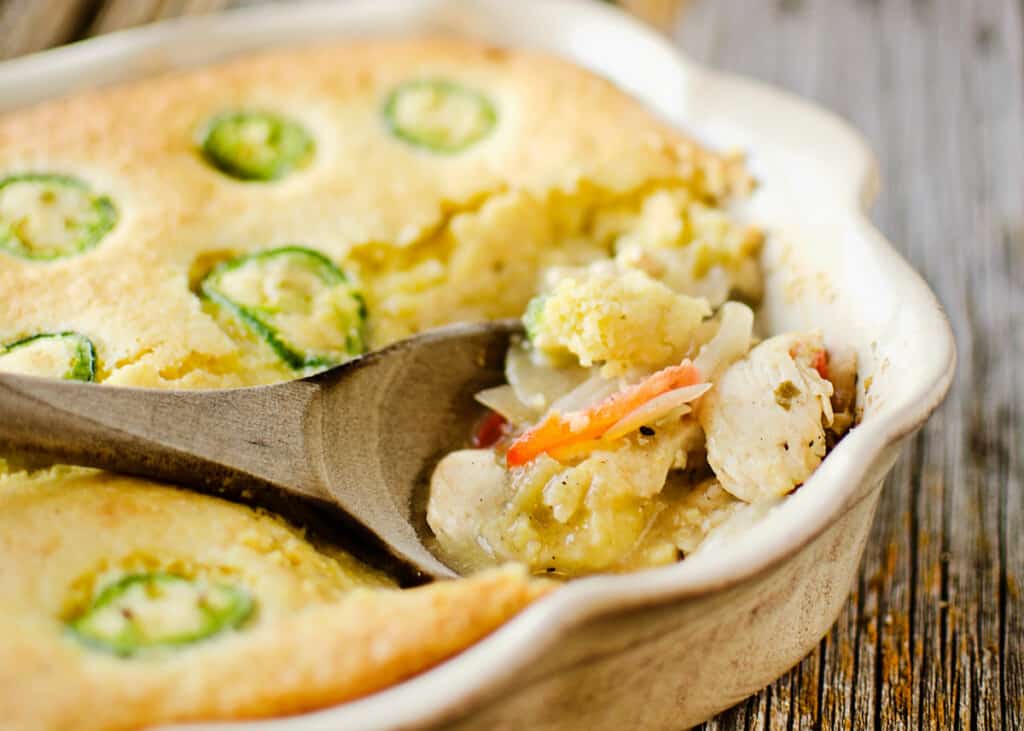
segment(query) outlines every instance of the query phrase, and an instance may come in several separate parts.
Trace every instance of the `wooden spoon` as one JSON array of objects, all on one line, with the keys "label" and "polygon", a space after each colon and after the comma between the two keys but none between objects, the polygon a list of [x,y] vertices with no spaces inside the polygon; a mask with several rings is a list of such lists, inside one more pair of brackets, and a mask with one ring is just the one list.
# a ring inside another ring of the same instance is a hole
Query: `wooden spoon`
[{"label": "wooden spoon", "polygon": [[313,376],[274,385],[224,390],[180,391],[113,387],[0,373],[0,452],[138,475],[212,492],[255,497],[296,497],[334,503],[352,519],[380,539],[395,556],[431,578],[456,576],[425,547],[413,522],[412,492],[423,483],[439,456],[466,443],[474,416],[480,413],[472,398],[475,392],[503,381],[503,363],[510,336],[522,328],[517,320],[452,326],[427,332]]}]

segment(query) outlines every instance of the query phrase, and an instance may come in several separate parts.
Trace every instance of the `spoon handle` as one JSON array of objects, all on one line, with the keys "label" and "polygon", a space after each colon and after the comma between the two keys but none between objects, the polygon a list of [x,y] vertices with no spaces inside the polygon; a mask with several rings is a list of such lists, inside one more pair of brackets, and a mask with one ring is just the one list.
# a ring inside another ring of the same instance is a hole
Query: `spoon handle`
[{"label": "spoon handle", "polygon": [[216,492],[266,484],[307,497],[327,499],[319,457],[308,454],[306,438],[319,424],[319,388],[314,384],[298,381],[266,387],[212,391],[170,391],[113,387],[0,373],[0,454],[41,458],[57,463],[94,467],[201,487]]}]

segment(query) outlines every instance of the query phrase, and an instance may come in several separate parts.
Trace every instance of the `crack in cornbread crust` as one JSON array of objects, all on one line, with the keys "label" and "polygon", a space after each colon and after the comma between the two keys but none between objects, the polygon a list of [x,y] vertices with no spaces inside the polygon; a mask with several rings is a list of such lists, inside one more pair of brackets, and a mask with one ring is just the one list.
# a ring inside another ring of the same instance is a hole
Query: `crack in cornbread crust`
[{"label": "crack in cornbread crust", "polygon": [[[0,170],[56,170],[78,176],[114,200],[122,219],[93,252],[43,265],[0,255],[0,337],[60,326],[87,334],[98,345],[103,377],[123,384],[188,387],[227,386],[285,378],[287,373],[270,368],[255,379],[239,379],[234,344],[185,286],[193,260],[212,249],[241,253],[295,242],[321,251],[344,266],[353,247],[403,248],[438,237],[461,210],[479,208],[498,192],[515,191],[539,201],[589,186],[624,196],[655,180],[695,181],[720,192],[726,189],[727,166],[653,118],[642,106],[603,80],[555,58],[453,41],[371,43],[265,54],[217,67],[85,94],[0,117]],[[381,120],[380,106],[389,91],[404,79],[443,76],[491,94],[501,115],[494,134],[460,155],[433,155],[391,138]],[[208,166],[195,151],[195,132],[212,116],[232,108],[260,108],[285,114],[305,125],[316,140],[317,152],[309,167],[270,184],[237,182]],[[111,373],[110,364],[137,360],[131,372]]]},{"label": "crack in cornbread crust", "polygon": [[[316,551],[297,532],[272,517],[230,503],[132,479],[97,473],[62,474],[27,481],[0,477],[0,654],[0,718],[5,729],[122,729],[175,720],[252,717],[301,711],[363,695],[418,673],[481,638],[546,590],[548,585],[528,580],[522,570],[508,569],[404,592],[386,587],[390,582],[364,568],[356,574]],[[122,659],[78,645],[61,625],[91,587],[120,567],[132,570],[161,568],[188,575],[194,568],[215,567],[207,576],[245,586],[257,602],[256,616],[243,628],[159,658]]]}]

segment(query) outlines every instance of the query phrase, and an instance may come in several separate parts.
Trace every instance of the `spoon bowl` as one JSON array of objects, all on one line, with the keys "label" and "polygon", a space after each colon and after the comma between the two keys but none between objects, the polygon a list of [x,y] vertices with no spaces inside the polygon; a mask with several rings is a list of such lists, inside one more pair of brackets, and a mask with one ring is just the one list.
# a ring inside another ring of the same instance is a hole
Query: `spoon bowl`
[{"label": "spoon bowl", "polygon": [[429,331],[309,377],[273,385],[224,390],[176,391],[117,387],[0,373],[0,453],[105,469],[165,481],[211,493],[239,497],[270,506],[310,500],[334,504],[358,527],[370,533],[395,557],[429,578],[451,578],[457,575],[430,552],[421,539],[426,526],[415,518],[414,495],[442,454],[464,445],[479,408],[472,395],[503,381],[504,360],[510,337],[522,331],[518,320],[460,324]]}]

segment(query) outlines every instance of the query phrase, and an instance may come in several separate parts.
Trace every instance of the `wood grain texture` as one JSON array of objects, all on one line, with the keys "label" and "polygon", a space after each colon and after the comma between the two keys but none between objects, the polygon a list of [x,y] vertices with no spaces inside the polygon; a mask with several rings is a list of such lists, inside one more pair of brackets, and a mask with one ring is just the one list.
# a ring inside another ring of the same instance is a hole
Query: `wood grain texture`
[{"label": "wood grain texture", "polygon": [[0,59],[15,57],[69,42],[80,38],[89,23],[97,5],[95,0],[0,0]]},{"label": "wood grain texture", "polygon": [[[866,135],[880,160],[885,186],[875,214],[881,228],[938,292],[958,337],[960,365],[950,399],[915,440],[888,480],[856,590],[828,637],[799,666],[764,691],[705,725],[705,729],[1024,729],[1024,455],[1024,384],[1017,364],[1024,353],[1024,24],[1017,0],[694,0],[676,35],[688,53],[715,66],[761,78],[813,99],[845,116]],[[0,56],[11,56],[70,39],[184,13],[206,12],[254,0],[0,0]]]},{"label": "wood grain texture", "polygon": [[[1020,4],[1012,0],[782,0],[753,3],[735,0],[697,2],[678,35],[685,49],[710,64],[768,80],[816,100],[845,116],[868,137],[880,160],[885,186],[875,214],[880,226],[932,285],[949,312],[959,343],[960,365],[952,395],[898,464],[885,489],[855,595],[818,652],[757,697],[723,715],[707,728],[950,728],[1024,728],[1024,686],[1020,579],[1024,561],[1022,546],[1022,382],[1015,364],[1024,349],[1024,202],[1022,193],[1024,117]],[[795,695],[819,699],[816,707],[777,702]]]},{"label": "wood grain texture", "polygon": [[89,29],[89,35],[96,35],[139,25],[159,20],[185,15],[203,14],[225,9],[242,3],[225,0],[106,0]]}]

